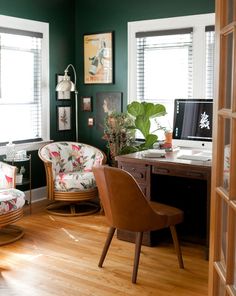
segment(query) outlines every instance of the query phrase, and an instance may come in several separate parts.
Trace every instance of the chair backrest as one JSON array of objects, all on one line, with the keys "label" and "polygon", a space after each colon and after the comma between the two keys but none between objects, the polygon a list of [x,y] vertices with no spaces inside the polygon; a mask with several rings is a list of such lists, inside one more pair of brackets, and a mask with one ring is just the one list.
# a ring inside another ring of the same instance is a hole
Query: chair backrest
[{"label": "chair backrest", "polygon": [[121,229],[140,232],[157,229],[161,229],[167,225],[167,215],[158,214],[152,209],[134,178],[127,172],[117,168],[105,166],[93,167],[93,169],[99,193],[99,196],[102,202],[106,216],[111,226]]},{"label": "chair backrest", "polygon": [[97,148],[83,143],[69,142],[53,142],[42,147],[39,151],[39,155],[42,160],[46,162],[52,162],[52,167],[54,174],[58,174],[60,172],[66,172],[81,171],[81,172],[88,171],[86,172],[92,171],[92,167],[97,165],[101,165],[104,160],[104,155],[102,151]]}]

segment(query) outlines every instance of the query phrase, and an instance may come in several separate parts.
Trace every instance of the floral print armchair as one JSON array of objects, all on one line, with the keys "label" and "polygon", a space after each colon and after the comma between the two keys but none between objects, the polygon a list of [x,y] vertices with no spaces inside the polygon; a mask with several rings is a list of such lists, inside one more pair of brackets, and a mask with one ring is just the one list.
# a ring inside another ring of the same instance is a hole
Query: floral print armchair
[{"label": "floral print armchair", "polygon": [[[3,162],[0,162],[0,246],[14,241],[22,237],[24,233],[23,229],[18,226],[9,225],[20,219],[23,215],[23,207],[25,203],[25,196],[24,192],[14,188],[15,186],[16,174],[16,167],[15,167]],[[8,234],[9,231],[10,237]]]},{"label": "floral print armchair", "polygon": [[[104,164],[106,159],[104,153],[100,150],[92,146],[83,143],[69,142],[53,142],[42,147],[39,151],[39,156],[44,163],[46,172],[48,196],[49,200],[71,202],[70,210],[74,213],[69,213],[77,216],[75,202],[94,199],[97,195],[97,189],[94,176],[92,171],[92,167]],[[61,211],[57,210],[53,214],[62,214]],[[74,209],[71,209],[72,205]]]}]

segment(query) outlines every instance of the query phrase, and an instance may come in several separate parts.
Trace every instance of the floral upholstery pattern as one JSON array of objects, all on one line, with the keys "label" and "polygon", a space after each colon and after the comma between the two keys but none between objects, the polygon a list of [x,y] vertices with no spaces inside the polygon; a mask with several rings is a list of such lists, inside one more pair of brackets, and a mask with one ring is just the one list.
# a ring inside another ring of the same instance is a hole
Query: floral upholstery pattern
[{"label": "floral upholstery pattern", "polygon": [[3,162],[0,162],[0,215],[16,210],[22,208],[25,203],[25,196],[24,192],[21,191],[14,188],[15,182],[16,167],[15,167]]},{"label": "floral upholstery pattern", "polygon": [[56,175],[54,183],[55,187],[55,190],[62,191],[78,191],[82,190],[96,187],[94,176],[92,172],[84,172],[86,173],[80,172],[71,172],[69,173],[60,173]]},{"label": "floral upholstery pattern", "polygon": [[98,149],[92,146],[85,144],[81,143],[69,142],[57,142],[48,144],[41,149],[41,155],[46,161],[50,161],[52,165],[54,184],[54,191],[79,191],[96,187],[95,179],[92,171],[92,167],[102,164],[103,156],[102,152]]},{"label": "floral upholstery pattern", "polygon": [[2,162],[0,162],[0,189],[2,188],[7,189],[5,188],[10,188],[14,187],[14,185],[15,179],[14,181],[15,175],[15,167],[12,166],[6,163]]},{"label": "floral upholstery pattern", "polygon": [[25,202],[25,194],[21,191],[17,189],[13,188],[9,189],[0,189],[0,215],[8,213],[21,208],[24,206]]}]

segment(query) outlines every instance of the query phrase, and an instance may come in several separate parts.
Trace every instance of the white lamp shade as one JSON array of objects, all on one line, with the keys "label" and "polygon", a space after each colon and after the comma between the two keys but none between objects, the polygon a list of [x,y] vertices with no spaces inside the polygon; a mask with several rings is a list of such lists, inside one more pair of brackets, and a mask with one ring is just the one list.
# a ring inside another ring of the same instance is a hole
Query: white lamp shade
[{"label": "white lamp shade", "polygon": [[63,75],[63,80],[62,80],[58,83],[56,87],[56,91],[68,91],[72,92],[75,91],[75,84],[72,82],[66,72],[64,76]]}]

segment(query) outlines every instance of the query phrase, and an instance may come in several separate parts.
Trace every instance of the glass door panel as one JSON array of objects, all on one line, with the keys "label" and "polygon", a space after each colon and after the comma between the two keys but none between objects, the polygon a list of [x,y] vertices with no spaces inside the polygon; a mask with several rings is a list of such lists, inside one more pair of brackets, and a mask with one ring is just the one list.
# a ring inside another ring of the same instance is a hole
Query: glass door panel
[{"label": "glass door panel", "polygon": [[[230,188],[230,199],[236,201],[236,181],[235,183],[236,177],[236,138],[236,118],[232,118],[231,127],[231,148],[230,155],[231,153],[230,163],[231,161],[230,174],[231,179]],[[235,106],[236,108],[236,103]]]},{"label": "glass door panel", "polygon": [[224,13],[222,17],[223,17],[223,24],[221,25],[225,26],[231,23],[232,21],[233,23],[234,17],[234,0],[223,0],[223,4],[224,8],[223,6]]},{"label": "glass door panel", "polygon": [[224,108],[231,109],[231,103],[232,83],[232,70],[233,64],[232,60],[233,60],[232,56],[233,50],[233,33],[230,33],[230,34],[222,36],[222,45],[221,49],[222,53],[221,68],[220,78],[222,81],[220,88],[221,88],[221,95],[222,97],[220,101],[221,101],[221,108]]},{"label": "glass door panel", "polygon": [[224,147],[223,151],[224,155],[223,162],[223,175],[222,186],[227,192],[229,191],[230,175],[230,134],[231,128],[230,121],[229,119],[225,119],[224,122]]},{"label": "glass door panel", "polygon": [[220,259],[222,267],[224,270],[225,272],[226,270],[227,250],[228,229],[227,221],[228,219],[228,206],[226,202],[222,199],[221,206],[221,215],[222,219],[221,232],[221,242]]},{"label": "glass door panel", "polygon": [[227,56],[226,75],[226,84],[225,108],[231,109],[231,100],[232,82],[232,61],[233,43],[233,34],[231,33],[226,37],[227,39],[227,45],[226,52]]},{"label": "glass door panel", "polygon": [[228,0],[226,1],[227,3],[227,24],[231,23],[232,21],[233,23],[234,17],[234,1],[232,0]]},{"label": "glass door panel", "polygon": [[225,291],[225,287],[223,282],[221,281],[219,277],[218,277],[216,285],[216,293],[213,295],[218,296],[224,296],[226,292]]}]

